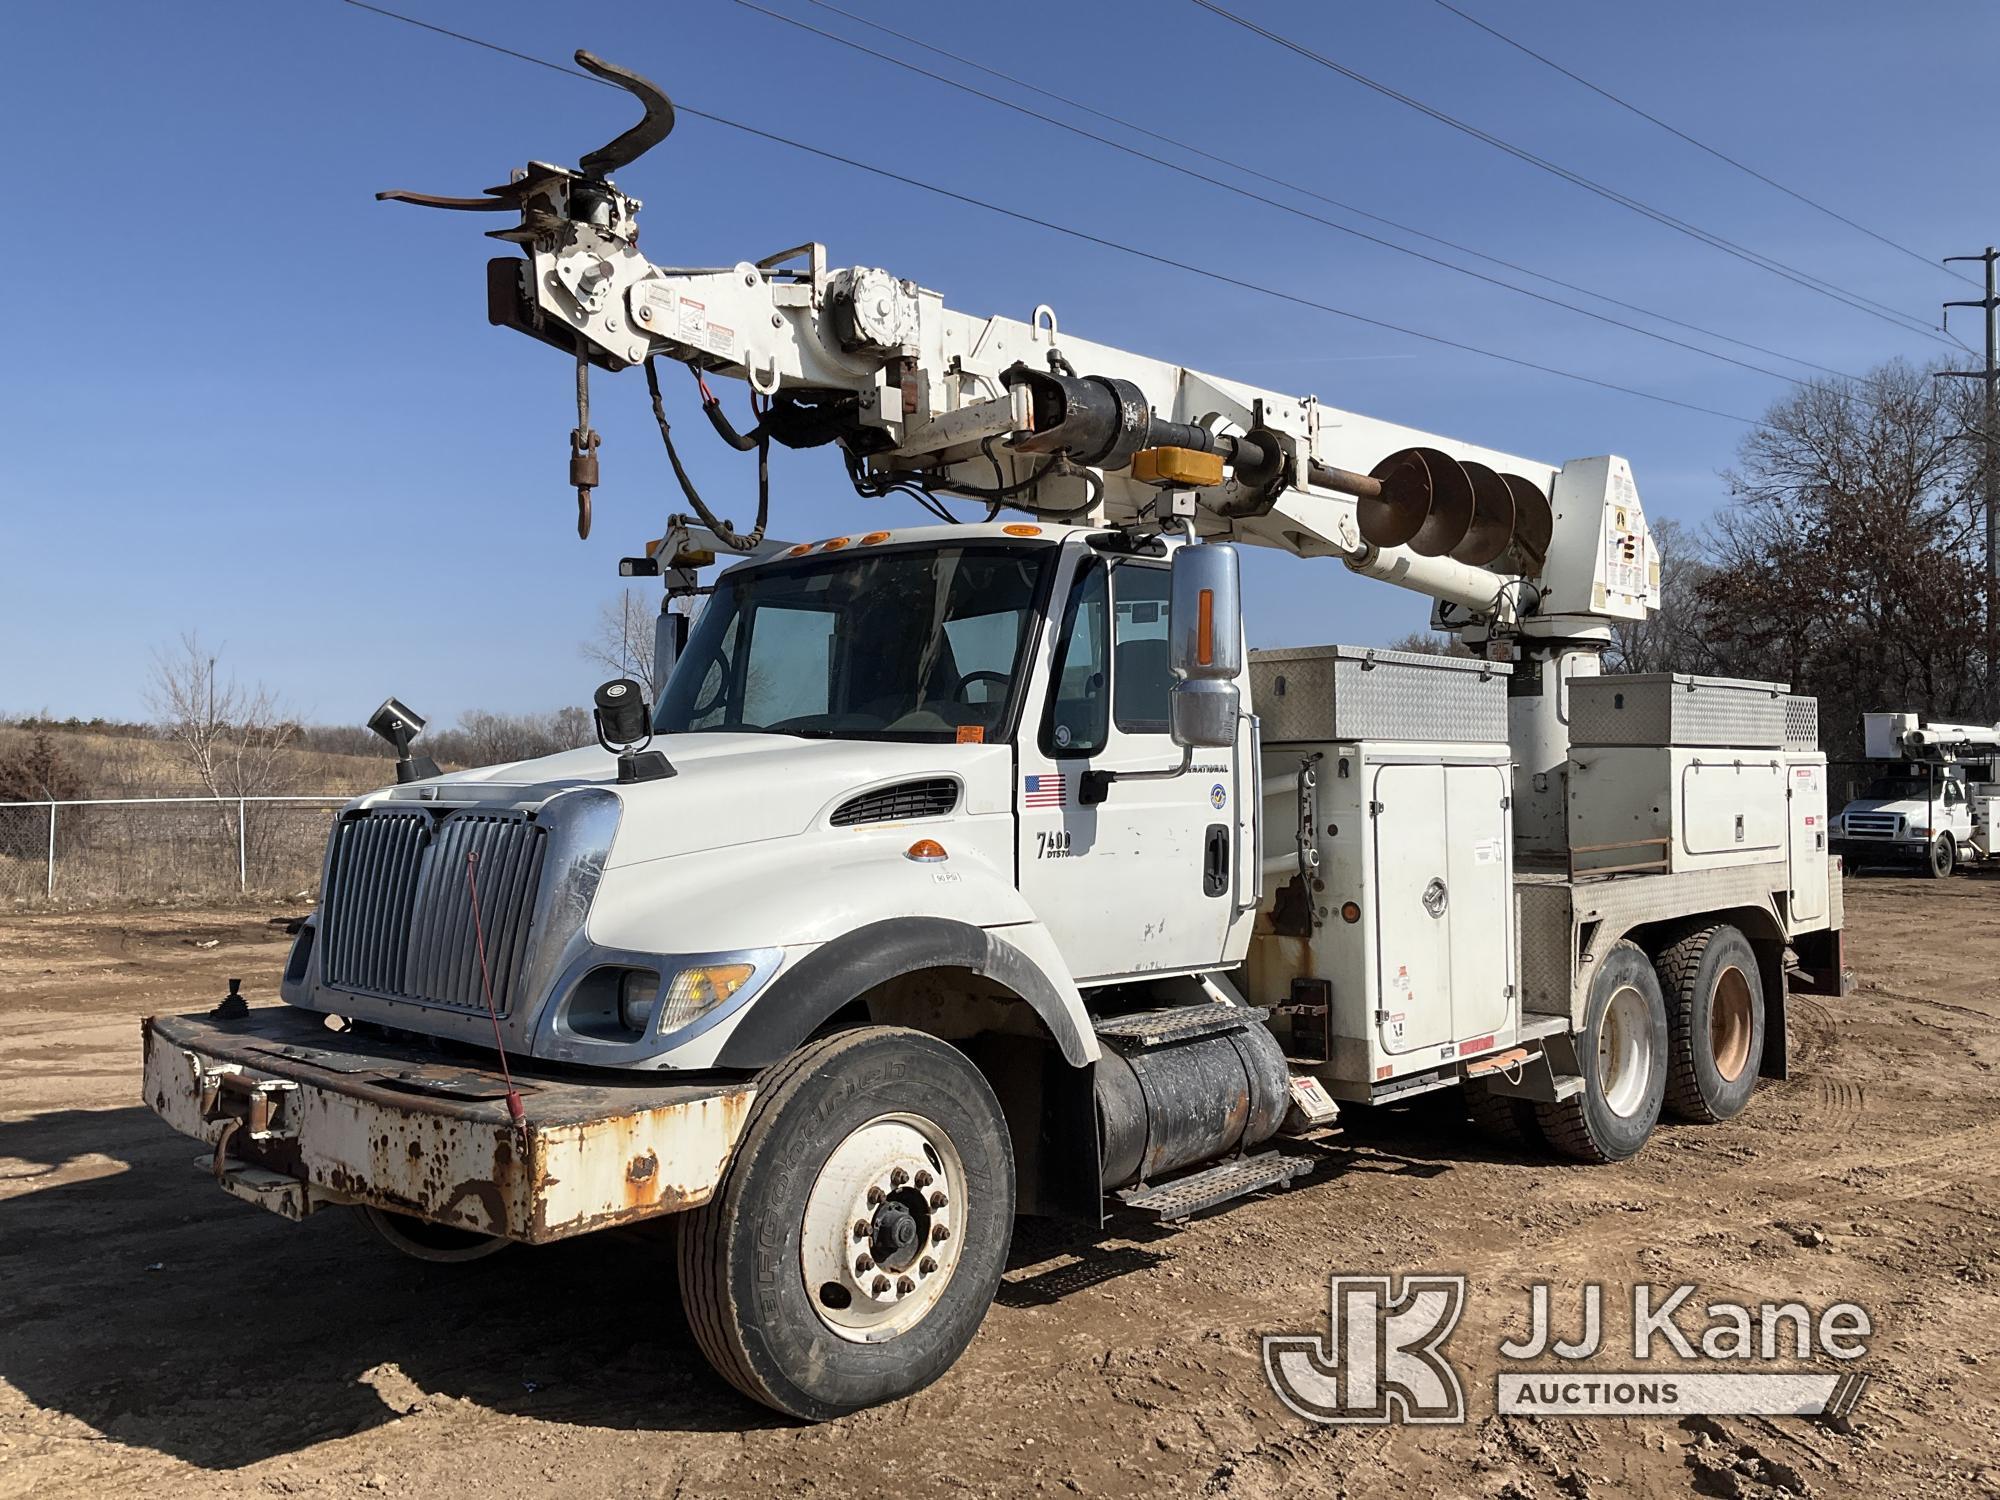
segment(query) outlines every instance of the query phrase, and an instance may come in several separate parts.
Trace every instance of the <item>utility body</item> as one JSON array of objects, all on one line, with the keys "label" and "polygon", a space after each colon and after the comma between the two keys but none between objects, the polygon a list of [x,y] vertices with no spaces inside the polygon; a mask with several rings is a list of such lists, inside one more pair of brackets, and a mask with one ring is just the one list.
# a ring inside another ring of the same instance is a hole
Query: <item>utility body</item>
[{"label": "utility body", "polygon": [[[230,1191],[292,1217],[347,1205],[409,1253],[454,1260],[673,1212],[691,1329],[718,1371],[751,1397],[817,1419],[919,1390],[962,1352],[997,1287],[1015,1214],[1180,1218],[1300,1176],[1339,1112],[1459,1087],[1476,1119],[1531,1147],[1613,1162],[1640,1150],[1661,1114],[1727,1119],[1786,1061],[1787,991],[1839,992],[1841,908],[1814,705],[1775,684],[1601,674],[1611,624],[1657,606],[1658,563],[1634,481],[1622,459],[1524,460],[1069,337],[1046,308],[1025,322],[967,316],[884,270],[830,270],[820,246],[713,271],[665,268],[637,251],[636,205],[606,175],[662,135],[672,109],[650,84],[579,54],[648,103],[647,122],[573,171],[536,164],[486,200],[426,200],[518,212],[521,254],[490,268],[492,317],[608,372],[658,360],[748,381],[762,396],[748,434],[706,407],[732,447],[832,446],[862,492],[986,502],[986,518],[782,544],[718,520],[698,496],[625,571],[663,580],[659,682],[599,689],[600,748],[443,775],[409,757],[410,715],[392,715],[401,778],[336,816],[317,909],[290,952],[279,1007],[146,1023],[146,1097]],[[1425,592],[1466,655],[1339,647],[1246,651],[1235,548],[1265,545]],[[572,478],[588,502],[598,441],[580,413]]]}]

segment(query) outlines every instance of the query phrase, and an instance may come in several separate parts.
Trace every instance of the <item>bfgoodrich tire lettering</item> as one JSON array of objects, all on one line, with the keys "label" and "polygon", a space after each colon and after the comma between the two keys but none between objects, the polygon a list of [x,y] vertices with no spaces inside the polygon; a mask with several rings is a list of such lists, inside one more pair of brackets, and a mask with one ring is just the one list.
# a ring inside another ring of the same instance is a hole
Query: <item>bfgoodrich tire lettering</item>
[{"label": "bfgoodrich tire lettering", "polygon": [[[743,1135],[712,1201],[682,1218],[679,1248],[680,1274],[688,1318],[700,1347],[717,1371],[748,1396],[794,1417],[822,1421],[915,1393],[942,1375],[971,1342],[996,1291],[1011,1237],[1015,1199],[1012,1145],[999,1104],[980,1072],[955,1048],[922,1032],[866,1026],[811,1043],[764,1075]],[[822,1289],[808,1285],[802,1248],[807,1208],[823,1172],[847,1141],[886,1120],[915,1121],[949,1142],[957,1179],[949,1182],[949,1235],[960,1236],[942,1293],[926,1303],[921,1319],[872,1342],[837,1332],[815,1303]]]},{"label": "bfgoodrich tire lettering", "polygon": [[1621,940],[1597,964],[1577,1046],[1584,1087],[1571,1099],[1537,1106],[1537,1116],[1551,1146],[1567,1155],[1593,1163],[1629,1159],[1644,1146],[1660,1116],[1666,1086],[1668,1050],[1667,1020],[1658,977],[1649,956],[1635,944]]},{"label": "bfgoodrich tire lettering", "polygon": [[1739,928],[1720,924],[1691,934],[1662,952],[1656,964],[1668,1011],[1672,1064],[1667,1085],[1666,1108],[1677,1117],[1701,1123],[1723,1122],[1742,1112],[1754,1091],[1762,1062],[1766,1022],[1763,989],[1755,950]]}]

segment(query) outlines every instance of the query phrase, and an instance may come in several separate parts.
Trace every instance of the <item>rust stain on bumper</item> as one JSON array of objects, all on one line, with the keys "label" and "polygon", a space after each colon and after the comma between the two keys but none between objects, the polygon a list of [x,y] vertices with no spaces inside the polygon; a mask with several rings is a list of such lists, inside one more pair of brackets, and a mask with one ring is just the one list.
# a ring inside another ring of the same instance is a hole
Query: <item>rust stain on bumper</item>
[{"label": "rust stain on bumper", "polygon": [[515,1069],[529,1111],[525,1135],[508,1118],[499,1073],[470,1062],[440,1064],[434,1054],[381,1039],[329,1033],[314,1013],[269,1006],[236,1023],[216,1023],[205,1017],[153,1017],[144,1022],[145,1102],[181,1133],[214,1146],[219,1126],[202,1118],[200,1092],[220,1072],[295,1083],[295,1134],[274,1151],[248,1145],[249,1158],[308,1184],[315,1207],[330,1201],[357,1201],[429,1220],[535,1244],[696,1206],[710,1198],[744,1124],[755,1091],[742,1081],[600,1081],[528,1068]]}]

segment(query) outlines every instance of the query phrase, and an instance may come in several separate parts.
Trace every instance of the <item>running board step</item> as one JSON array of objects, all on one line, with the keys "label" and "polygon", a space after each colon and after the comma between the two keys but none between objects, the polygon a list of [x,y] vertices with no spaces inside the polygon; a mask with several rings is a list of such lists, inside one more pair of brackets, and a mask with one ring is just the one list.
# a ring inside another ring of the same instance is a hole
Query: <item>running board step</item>
[{"label": "running board step", "polygon": [[1241,1030],[1264,1021],[1270,1012],[1262,1008],[1218,1003],[1204,1003],[1102,1017],[1092,1021],[1096,1034],[1138,1048],[1149,1048],[1199,1036]]},{"label": "running board step", "polygon": [[1176,1222],[1256,1190],[1285,1185],[1313,1169],[1315,1159],[1272,1151],[1260,1155],[1228,1161],[1161,1184],[1140,1185],[1120,1190],[1116,1195],[1128,1207],[1151,1215],[1163,1222]]}]

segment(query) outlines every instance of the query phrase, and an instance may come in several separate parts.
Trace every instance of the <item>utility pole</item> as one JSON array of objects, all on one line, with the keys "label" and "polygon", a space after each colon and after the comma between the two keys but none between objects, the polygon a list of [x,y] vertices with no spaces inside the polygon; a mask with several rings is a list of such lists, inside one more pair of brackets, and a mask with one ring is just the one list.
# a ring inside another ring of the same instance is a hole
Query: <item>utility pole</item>
[{"label": "utility pole", "polygon": [[2000,488],[2000,400],[2000,296],[1996,296],[1996,260],[2000,260],[2000,251],[1990,245],[1979,255],[1945,257],[1945,262],[1982,261],[1985,273],[1985,296],[1982,300],[1944,302],[1946,322],[1951,307],[1979,307],[1985,310],[1985,357],[1983,370],[1940,372],[1951,377],[1984,380],[1983,428],[1977,435],[1981,443],[1981,472],[1985,530],[1985,597],[1984,602],[1986,715],[2000,722],[2000,612],[1996,612],[1996,595],[2000,595]]}]

